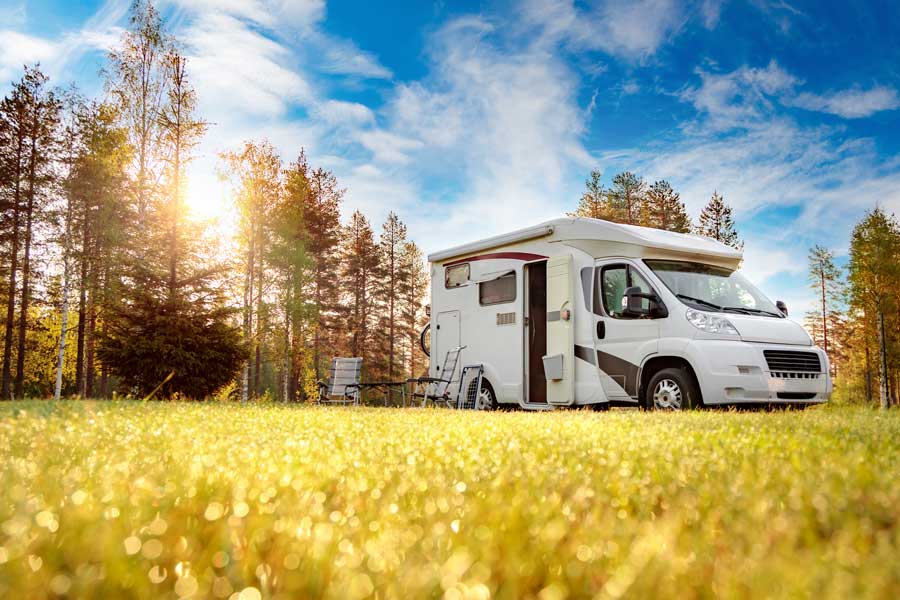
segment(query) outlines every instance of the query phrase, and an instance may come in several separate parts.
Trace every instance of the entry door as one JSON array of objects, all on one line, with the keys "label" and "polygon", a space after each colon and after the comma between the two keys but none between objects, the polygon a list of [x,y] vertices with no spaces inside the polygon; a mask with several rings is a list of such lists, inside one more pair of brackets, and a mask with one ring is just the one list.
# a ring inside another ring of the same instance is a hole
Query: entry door
[{"label": "entry door", "polygon": [[526,296],[525,313],[526,382],[527,388],[526,402],[547,404],[547,382],[543,367],[543,356],[547,354],[547,295],[546,291],[547,273],[547,262],[538,262],[525,265],[525,292]]},{"label": "entry door", "polygon": [[628,261],[597,261],[595,273],[593,300],[595,346],[601,382],[608,398],[612,400],[636,400],[639,392],[640,366],[646,357],[658,352],[659,321],[655,319],[626,317],[622,310],[622,298],[627,287],[640,287],[645,294],[654,292],[639,267]]},{"label": "entry door", "polygon": [[436,330],[432,332],[433,346],[433,350],[430,358],[432,367],[432,373],[434,377],[440,377],[444,374],[440,371],[443,367],[447,352],[461,345],[460,342],[460,315],[459,311],[448,311],[437,314],[437,321]]},{"label": "entry door", "polygon": [[546,358],[558,365],[561,358],[561,369],[553,377],[547,376],[547,399],[550,404],[563,405],[572,405],[574,398],[574,292],[573,261],[571,255],[548,258],[547,265],[547,353]]}]

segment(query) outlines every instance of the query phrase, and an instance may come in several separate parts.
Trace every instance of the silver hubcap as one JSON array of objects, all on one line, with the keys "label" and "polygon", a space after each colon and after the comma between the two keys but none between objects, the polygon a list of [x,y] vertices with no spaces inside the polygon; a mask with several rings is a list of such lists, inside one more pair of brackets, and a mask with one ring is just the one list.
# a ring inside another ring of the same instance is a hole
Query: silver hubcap
[{"label": "silver hubcap", "polygon": [[490,391],[485,388],[482,388],[479,393],[477,397],[476,404],[476,410],[492,410],[492,399]]},{"label": "silver hubcap", "polygon": [[658,382],[653,392],[653,400],[655,409],[674,410],[680,410],[682,407],[682,391],[676,382],[670,379],[664,379]]}]

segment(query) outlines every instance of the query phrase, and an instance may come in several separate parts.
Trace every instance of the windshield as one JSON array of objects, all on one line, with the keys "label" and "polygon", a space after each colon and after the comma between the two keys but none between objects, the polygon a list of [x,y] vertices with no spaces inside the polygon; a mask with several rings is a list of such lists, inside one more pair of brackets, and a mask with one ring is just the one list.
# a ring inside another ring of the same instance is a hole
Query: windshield
[{"label": "windshield", "polygon": [[782,314],[775,305],[738,272],[721,267],[706,264],[678,261],[647,260],[646,263],[668,288],[675,295],[688,306],[699,310],[763,315],[782,318]]}]

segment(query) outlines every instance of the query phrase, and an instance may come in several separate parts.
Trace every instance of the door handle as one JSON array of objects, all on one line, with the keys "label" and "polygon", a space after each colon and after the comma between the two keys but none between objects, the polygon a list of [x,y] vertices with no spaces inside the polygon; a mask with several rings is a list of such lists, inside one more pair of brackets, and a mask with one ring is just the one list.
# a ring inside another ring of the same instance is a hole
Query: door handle
[{"label": "door handle", "polygon": [[597,324],[596,330],[598,339],[604,339],[605,337],[605,322],[603,321],[598,321]]}]

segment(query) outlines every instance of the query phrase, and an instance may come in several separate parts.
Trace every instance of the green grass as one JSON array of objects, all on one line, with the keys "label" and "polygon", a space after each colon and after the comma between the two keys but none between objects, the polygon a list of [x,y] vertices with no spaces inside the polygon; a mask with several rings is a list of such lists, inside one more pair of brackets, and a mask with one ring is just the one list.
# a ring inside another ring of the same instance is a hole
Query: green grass
[{"label": "green grass", "polygon": [[479,414],[444,410],[330,409],[148,403],[34,403],[0,405],[0,597],[218,597],[222,598],[381,597],[511,598],[616,597],[899,597],[900,582],[900,413],[833,407],[786,413],[723,413],[651,414],[631,411]]}]

